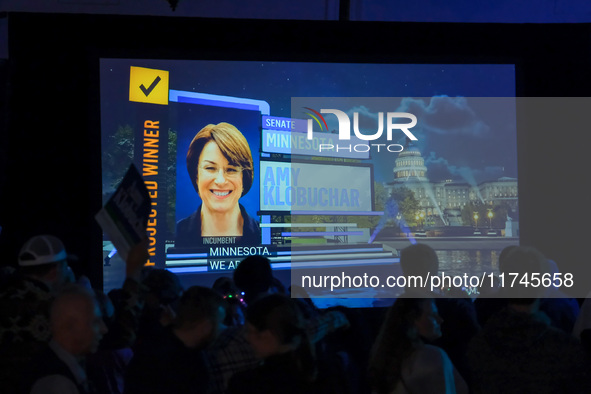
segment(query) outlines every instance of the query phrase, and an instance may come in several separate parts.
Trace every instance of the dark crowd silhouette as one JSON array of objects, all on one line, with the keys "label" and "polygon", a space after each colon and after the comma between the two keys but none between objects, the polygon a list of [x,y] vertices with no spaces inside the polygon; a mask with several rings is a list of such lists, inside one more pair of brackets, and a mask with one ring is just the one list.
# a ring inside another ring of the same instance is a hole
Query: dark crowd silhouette
[{"label": "dark crowd silhouette", "polygon": [[[273,275],[270,260],[261,256],[247,256],[230,275],[218,278],[210,288],[198,286],[183,288],[178,277],[170,271],[145,267],[148,255],[146,242],[133,247],[125,261],[126,277],[120,287],[105,294],[92,286],[87,277],[75,275],[68,265],[69,255],[61,239],[51,235],[37,235],[23,244],[16,263],[1,267],[0,288],[0,393],[98,393],[102,394],[177,393],[237,394],[242,393],[345,393],[358,394],[445,393],[591,393],[591,302],[570,298],[555,288],[483,287],[478,298],[460,291],[436,292],[408,287],[388,308],[317,308],[302,287],[285,288]],[[512,246],[501,251],[498,271],[509,273],[558,273],[558,266],[533,247]],[[439,262],[435,250],[424,244],[413,244],[400,252],[400,265],[405,275],[426,277],[438,274]]]}]

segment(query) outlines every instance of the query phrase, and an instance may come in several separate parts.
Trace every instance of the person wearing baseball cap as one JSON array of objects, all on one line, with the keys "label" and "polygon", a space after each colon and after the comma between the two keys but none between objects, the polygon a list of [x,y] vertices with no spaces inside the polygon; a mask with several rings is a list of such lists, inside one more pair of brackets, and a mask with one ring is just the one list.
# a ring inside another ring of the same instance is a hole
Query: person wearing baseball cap
[{"label": "person wearing baseball cap", "polygon": [[51,304],[56,293],[68,282],[73,282],[73,275],[67,263],[68,255],[62,241],[53,235],[38,235],[29,239],[22,247],[18,256],[19,274],[16,279],[6,286],[0,294],[0,369],[0,387],[3,387],[3,393],[9,393],[17,390],[20,373],[33,357],[51,338],[49,314]]},{"label": "person wearing baseball cap", "polygon": [[54,292],[66,283],[73,280],[73,276],[67,262],[70,257],[60,239],[51,235],[40,235],[30,238],[23,246],[19,254],[18,261],[24,275],[32,277],[42,281]]}]

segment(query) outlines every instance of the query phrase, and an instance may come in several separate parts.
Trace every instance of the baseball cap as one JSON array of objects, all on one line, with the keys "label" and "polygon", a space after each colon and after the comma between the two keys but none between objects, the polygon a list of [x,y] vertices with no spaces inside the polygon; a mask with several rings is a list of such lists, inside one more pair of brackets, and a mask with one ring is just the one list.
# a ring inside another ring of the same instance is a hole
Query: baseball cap
[{"label": "baseball cap", "polygon": [[68,258],[64,245],[60,239],[51,235],[39,235],[31,238],[22,246],[18,259],[19,266],[34,266],[62,261]]}]

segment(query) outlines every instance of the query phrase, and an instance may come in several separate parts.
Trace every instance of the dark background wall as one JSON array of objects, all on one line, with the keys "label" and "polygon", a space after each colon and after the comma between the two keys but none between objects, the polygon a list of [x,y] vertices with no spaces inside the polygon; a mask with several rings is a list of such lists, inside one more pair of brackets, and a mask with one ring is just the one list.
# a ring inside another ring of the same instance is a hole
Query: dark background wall
[{"label": "dark background wall", "polygon": [[[486,24],[334,21],[258,20],[110,15],[9,13],[5,19],[8,27],[8,60],[1,64],[1,76],[4,82],[1,145],[0,223],[3,227],[1,239],[5,264],[14,262],[18,247],[32,234],[47,231],[62,237],[71,251],[81,258],[75,270],[100,280],[102,266],[101,233],[93,217],[100,207],[100,152],[98,98],[98,56],[150,57],[239,58],[249,60],[283,60],[458,63],[513,63],[517,65],[518,95],[525,97],[586,97],[591,90],[591,67],[590,24]],[[542,113],[519,118],[518,144],[520,187],[520,220],[522,244],[536,246],[560,264],[562,272],[574,272],[578,287],[591,289],[591,278],[585,271],[589,254],[587,246],[591,214],[588,206],[590,183],[588,173],[589,139],[584,128],[565,126],[563,120],[587,113],[589,106],[583,101],[576,106],[569,102],[556,109],[557,115]],[[369,12],[365,4],[359,12]]]},{"label": "dark background wall", "polygon": [[343,8],[347,8],[351,20],[370,21],[445,22],[467,22],[488,23],[492,22],[511,23],[578,23],[591,21],[591,4],[584,0],[498,0],[493,2],[481,0],[451,0],[443,2],[438,0],[416,0],[412,2],[397,0],[302,0],[295,2],[288,0],[252,0],[247,2],[238,0],[178,0],[174,11],[170,5],[170,0],[0,0],[0,11],[58,13],[140,15],[195,17],[210,17],[265,19],[337,20]]}]

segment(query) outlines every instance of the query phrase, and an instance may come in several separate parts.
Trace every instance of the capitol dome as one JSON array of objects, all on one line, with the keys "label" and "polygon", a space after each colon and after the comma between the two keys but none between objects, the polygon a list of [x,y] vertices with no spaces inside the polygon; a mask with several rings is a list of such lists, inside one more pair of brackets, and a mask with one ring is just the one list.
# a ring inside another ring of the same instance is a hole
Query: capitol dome
[{"label": "capitol dome", "polygon": [[428,179],[426,175],[427,169],[424,163],[424,160],[418,148],[407,139],[407,145],[403,151],[398,156],[395,162],[395,166],[393,170],[395,181],[404,181],[411,180],[424,181],[428,182]]}]

